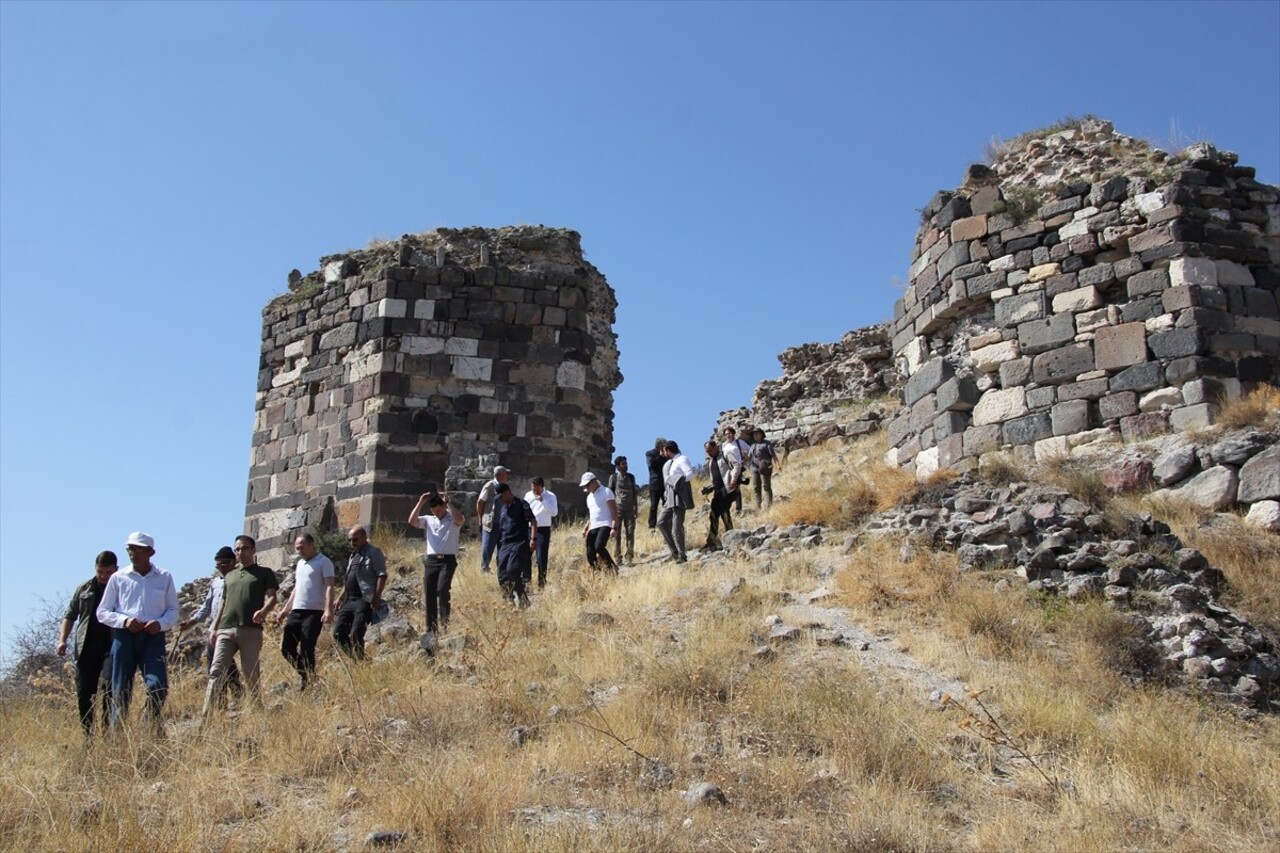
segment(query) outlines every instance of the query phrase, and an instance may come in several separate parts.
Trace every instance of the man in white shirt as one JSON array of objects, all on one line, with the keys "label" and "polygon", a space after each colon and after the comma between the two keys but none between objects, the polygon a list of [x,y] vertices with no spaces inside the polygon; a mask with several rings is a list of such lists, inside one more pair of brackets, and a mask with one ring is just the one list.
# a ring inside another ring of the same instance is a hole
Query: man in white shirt
[{"label": "man in white shirt", "polygon": [[586,555],[588,564],[594,569],[599,569],[598,562],[603,561],[605,569],[617,573],[617,567],[608,551],[609,536],[616,530],[618,515],[616,499],[613,493],[599,481],[593,473],[588,472],[582,475],[580,486],[587,494],[588,519],[584,526],[583,533],[586,545]]},{"label": "man in white shirt", "polygon": [[282,609],[276,617],[276,624],[285,623],[281,647],[282,656],[295,668],[300,678],[300,690],[305,691],[314,679],[316,671],[315,649],[324,625],[333,623],[333,590],[335,582],[335,569],[330,559],[319,551],[312,533],[302,533],[294,540],[294,547],[300,558],[295,565],[294,586]]},{"label": "man in white shirt", "polygon": [[544,478],[535,476],[531,482],[531,489],[523,498],[533,511],[537,524],[537,544],[535,553],[538,570],[538,585],[540,589],[545,587],[549,554],[549,545],[552,529],[552,520],[558,513],[558,501],[556,495],[545,488]]},{"label": "man in white shirt", "polygon": [[135,673],[141,671],[148,695],[148,715],[152,725],[159,729],[161,711],[168,692],[165,633],[177,624],[180,612],[174,581],[170,573],[152,563],[150,558],[155,554],[154,539],[145,532],[133,532],[127,539],[126,549],[131,566],[111,576],[97,610],[98,621],[112,629],[112,702],[111,727],[118,727],[127,713],[131,698]]},{"label": "man in white shirt", "polygon": [[426,541],[426,556],[424,562],[424,597],[427,633],[434,634],[449,622],[451,611],[451,583],[456,570],[460,531],[465,519],[460,511],[437,494],[424,492],[410,513],[408,523],[415,528],[423,529]]},{"label": "man in white shirt", "polygon": [[669,550],[671,559],[678,563],[687,563],[684,520],[686,511],[694,505],[692,489],[693,470],[688,458],[680,452],[678,445],[675,441],[667,441],[662,451],[667,460],[663,467],[664,498],[662,511],[659,517],[658,527]]},{"label": "man in white shirt", "polygon": [[[740,486],[744,478],[749,480],[748,473],[751,469],[751,445],[737,436],[736,428],[729,426],[723,429],[724,441],[721,447],[723,454],[731,463],[735,462],[741,469]],[[743,508],[743,496],[740,488],[734,491],[733,503],[740,516]]]}]

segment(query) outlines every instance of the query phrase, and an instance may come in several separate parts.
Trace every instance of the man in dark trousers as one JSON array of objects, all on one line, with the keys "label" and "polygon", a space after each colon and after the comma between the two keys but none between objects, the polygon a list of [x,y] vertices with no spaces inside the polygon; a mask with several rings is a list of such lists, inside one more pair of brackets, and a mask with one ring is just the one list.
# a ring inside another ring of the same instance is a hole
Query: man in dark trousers
[{"label": "man in dark trousers", "polygon": [[649,514],[648,523],[649,529],[656,529],[658,516],[664,496],[663,470],[668,458],[665,454],[664,449],[667,442],[665,438],[658,436],[653,449],[646,451],[645,457],[649,475],[648,487],[649,495]]},{"label": "man in dark trousers", "polygon": [[739,481],[742,469],[741,463],[736,457],[725,454],[713,439],[703,445],[707,453],[707,467],[712,480],[711,484],[703,488],[703,494],[711,493],[710,524],[707,540],[702,550],[707,551],[721,551],[718,525],[722,521],[725,532],[733,529],[731,509],[739,489]]},{"label": "man in dark trousers", "polygon": [[497,502],[493,522],[493,534],[496,539],[498,559],[498,580],[504,596],[522,608],[529,604],[524,579],[530,574],[532,555],[536,548],[537,521],[532,510],[524,500],[516,497],[507,483],[500,483],[496,489]]},{"label": "man in dark trousers", "polygon": [[109,707],[109,689],[100,689],[104,665],[109,658],[112,639],[110,629],[98,620],[96,613],[109,579],[117,570],[118,564],[116,554],[108,550],[100,553],[95,560],[95,576],[77,588],[71,599],[61,624],[56,652],[59,657],[65,657],[73,624],[76,625],[73,652],[75,664],[75,679],[80,721],[86,736],[93,735],[96,694],[101,694],[104,724]]},{"label": "man in dark trousers", "polygon": [[334,641],[341,651],[359,660],[365,658],[364,639],[374,612],[381,605],[381,596],[387,580],[385,558],[380,549],[370,543],[366,529],[359,525],[348,532],[348,541],[352,549],[348,562],[343,594],[344,601],[335,620]]},{"label": "man in dark trousers", "polygon": [[629,472],[626,456],[618,456],[615,460],[615,472],[610,476],[607,488],[613,493],[616,500],[620,527],[617,546],[619,561],[634,564],[634,551],[635,529],[638,510],[638,491],[635,475]]}]

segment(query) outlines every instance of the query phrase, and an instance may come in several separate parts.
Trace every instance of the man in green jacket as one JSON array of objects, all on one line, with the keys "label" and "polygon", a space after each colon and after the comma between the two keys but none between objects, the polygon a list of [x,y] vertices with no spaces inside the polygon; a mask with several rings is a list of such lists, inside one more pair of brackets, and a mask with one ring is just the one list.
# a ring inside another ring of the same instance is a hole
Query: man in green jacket
[{"label": "man in green jacket", "polygon": [[[118,565],[116,553],[108,550],[100,553],[95,560],[95,576],[79,586],[71,598],[61,625],[56,651],[60,658],[66,655],[73,624],[75,628],[73,655],[75,663],[75,679],[80,721],[86,735],[93,735],[95,698],[100,688],[104,665],[109,658],[112,639],[110,628],[99,621],[96,614],[109,578],[116,572]],[[101,691],[103,706],[103,719],[106,723],[110,691],[105,689]]]}]

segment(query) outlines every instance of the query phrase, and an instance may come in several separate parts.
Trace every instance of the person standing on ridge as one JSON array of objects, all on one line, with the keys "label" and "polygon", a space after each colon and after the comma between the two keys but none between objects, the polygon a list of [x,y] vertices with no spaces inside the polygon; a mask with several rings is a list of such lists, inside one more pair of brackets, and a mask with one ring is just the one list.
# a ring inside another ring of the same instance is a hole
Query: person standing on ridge
[{"label": "person standing on ridge", "polygon": [[294,548],[299,556],[295,569],[295,582],[288,598],[276,618],[276,624],[285,623],[281,646],[282,656],[294,667],[300,678],[300,690],[305,691],[314,679],[316,672],[315,650],[324,625],[333,623],[333,591],[335,583],[335,569],[330,559],[319,551],[313,534],[303,532],[294,539]]},{"label": "person standing on ridge", "polygon": [[481,569],[485,574],[491,571],[490,564],[495,548],[495,542],[492,536],[493,520],[496,507],[496,490],[498,485],[507,483],[510,476],[510,470],[500,465],[493,468],[493,478],[485,484],[480,493],[475,506],[481,534]]},{"label": "person standing on ridge", "polygon": [[95,575],[77,588],[71,599],[61,623],[56,652],[59,657],[65,657],[73,625],[75,625],[75,639],[72,647],[75,666],[75,682],[80,722],[86,736],[92,736],[94,728],[95,705],[100,698],[103,708],[102,723],[106,725],[110,690],[101,688],[104,666],[108,663],[112,641],[111,629],[99,620],[96,612],[112,575],[118,570],[117,558],[114,552],[108,550],[102,552],[95,558]]},{"label": "person standing on ridge", "polygon": [[135,674],[141,671],[147,691],[147,716],[151,725],[158,733],[161,729],[161,713],[168,691],[165,633],[177,625],[180,610],[174,581],[170,573],[152,563],[155,550],[153,537],[140,531],[129,534],[126,547],[131,566],[110,576],[97,612],[98,621],[112,629],[111,661],[112,689],[111,728],[116,729],[121,725],[130,705]]},{"label": "person standing on ridge", "polygon": [[549,554],[549,546],[552,530],[552,519],[558,515],[558,500],[555,494],[546,488],[542,477],[534,477],[531,482],[531,489],[524,497],[525,502],[529,504],[537,522],[537,535],[536,558],[538,570],[538,585],[540,589],[545,587]]},{"label": "person standing on ridge", "polygon": [[648,526],[650,530],[656,529],[658,516],[664,498],[663,469],[667,460],[664,450],[666,439],[660,436],[656,439],[654,448],[647,451],[645,455],[649,476],[648,488],[649,496],[649,513]]},{"label": "person standing on ridge", "polygon": [[619,553],[619,563],[623,563],[624,549],[625,545],[625,563],[634,564],[634,547],[636,520],[638,513],[638,491],[635,475],[629,472],[627,458],[619,455],[615,461],[616,470],[610,477],[607,488],[614,493],[617,502],[618,518],[621,528],[617,546]]},{"label": "person standing on ridge", "polygon": [[423,530],[426,542],[423,582],[426,632],[434,634],[449,623],[451,612],[451,585],[457,566],[459,534],[465,520],[461,512],[436,493],[423,493],[409,514],[409,523],[412,527]]}]

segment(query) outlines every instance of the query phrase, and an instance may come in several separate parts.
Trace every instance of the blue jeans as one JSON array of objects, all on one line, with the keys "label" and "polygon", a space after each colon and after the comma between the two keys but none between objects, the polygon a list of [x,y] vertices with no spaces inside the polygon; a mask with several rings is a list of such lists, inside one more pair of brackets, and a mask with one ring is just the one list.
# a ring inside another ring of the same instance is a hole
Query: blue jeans
[{"label": "blue jeans", "polygon": [[168,692],[165,634],[132,633],[125,629],[112,629],[111,668],[112,707],[111,726],[118,726],[126,715],[131,701],[135,673],[141,671],[148,696],[148,709],[156,723]]},{"label": "blue jeans", "polygon": [[490,563],[493,555],[496,549],[497,539],[492,530],[482,530],[481,535],[481,551],[482,571],[490,571]]}]

